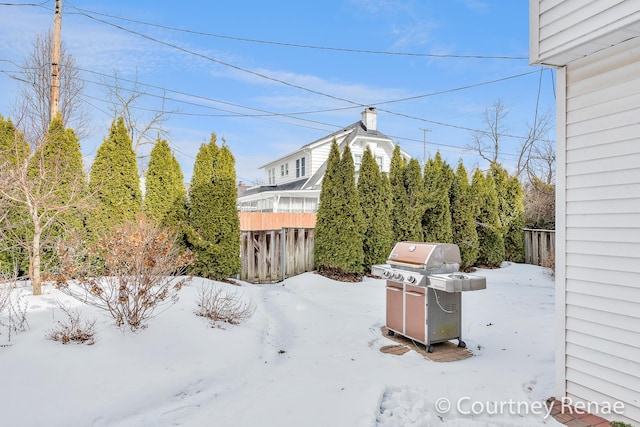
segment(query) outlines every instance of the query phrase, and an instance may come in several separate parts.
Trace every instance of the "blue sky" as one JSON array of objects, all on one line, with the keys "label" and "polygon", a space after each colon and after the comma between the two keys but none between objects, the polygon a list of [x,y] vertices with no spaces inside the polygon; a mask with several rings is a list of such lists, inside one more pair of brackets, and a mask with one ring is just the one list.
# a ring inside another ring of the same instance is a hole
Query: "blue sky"
[{"label": "blue sky", "polygon": [[[265,180],[260,165],[359,120],[365,105],[378,108],[378,130],[392,137],[407,152],[422,160],[425,134],[428,157],[439,151],[453,167],[462,158],[467,168],[487,167],[477,155],[464,148],[473,142],[471,129],[484,129],[482,112],[499,98],[511,110],[505,123],[508,135],[524,136],[536,113],[554,109],[553,71],[528,66],[528,0],[327,0],[320,2],[284,1],[121,1],[63,0],[62,38],[81,71],[93,124],[91,134],[81,141],[87,168],[108,130],[113,116],[105,85],[112,85],[115,73],[126,87],[126,80],[136,80],[148,95],[141,99],[136,112],[142,121],[161,106],[160,96],[167,96],[166,109],[174,112],[163,125],[188,182],[191,177],[194,159],[200,145],[208,140],[212,131],[225,140],[235,156],[238,179],[248,183]],[[18,91],[17,77],[37,35],[52,27],[53,0],[49,0],[40,6],[0,6],[0,114],[10,116]],[[501,157],[507,166],[514,159],[519,139],[504,137]],[[476,58],[480,56],[523,58],[517,59]],[[476,85],[502,79],[496,83]]]}]

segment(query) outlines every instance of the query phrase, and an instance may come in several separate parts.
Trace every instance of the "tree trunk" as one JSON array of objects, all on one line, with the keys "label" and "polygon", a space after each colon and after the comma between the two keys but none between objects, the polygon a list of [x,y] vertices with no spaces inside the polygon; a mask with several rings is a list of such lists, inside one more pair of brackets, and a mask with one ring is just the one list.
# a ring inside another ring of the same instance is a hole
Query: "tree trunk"
[{"label": "tree trunk", "polygon": [[40,245],[41,231],[36,227],[33,238],[32,247],[32,252],[30,262],[30,268],[31,277],[30,277],[33,290],[33,295],[42,295],[42,290],[40,266],[41,259],[40,256]]}]

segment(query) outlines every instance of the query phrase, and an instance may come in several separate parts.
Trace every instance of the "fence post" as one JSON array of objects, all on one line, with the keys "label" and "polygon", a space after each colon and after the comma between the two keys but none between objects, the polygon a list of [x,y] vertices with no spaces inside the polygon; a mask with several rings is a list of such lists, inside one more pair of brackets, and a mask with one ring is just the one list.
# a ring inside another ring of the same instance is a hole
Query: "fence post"
[{"label": "fence post", "polygon": [[555,230],[529,229],[524,229],[525,235],[525,263],[546,267],[550,266],[553,259],[555,259]]},{"label": "fence post", "polygon": [[286,228],[282,228],[281,235],[281,243],[282,245],[281,250],[282,272],[282,280],[286,280]]}]

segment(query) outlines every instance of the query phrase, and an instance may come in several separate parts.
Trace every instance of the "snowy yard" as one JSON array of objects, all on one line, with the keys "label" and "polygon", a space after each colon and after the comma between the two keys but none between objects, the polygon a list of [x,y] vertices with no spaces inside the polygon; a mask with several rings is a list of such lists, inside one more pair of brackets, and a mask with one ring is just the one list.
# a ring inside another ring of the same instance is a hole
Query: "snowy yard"
[{"label": "snowy yard", "polygon": [[[28,297],[27,319],[31,329],[14,336],[8,346],[6,330],[0,330],[1,421],[6,426],[280,426],[484,426],[559,425],[538,406],[553,394],[554,282],[547,269],[528,265],[505,264],[502,269],[477,271],[487,277],[487,290],[463,293],[463,338],[475,357],[447,364],[430,361],[413,351],[400,356],[380,353],[382,346],[396,343],[381,335],[385,312],[384,280],[367,278],[363,283],[339,283],[309,272],[274,285],[249,285],[235,287],[258,307],[253,317],[241,325],[212,329],[204,318],[195,316],[197,290],[205,281],[197,278],[180,292],[180,301],[150,321],[147,329],[135,334],[115,329],[112,319],[90,307],[85,307],[46,285],[43,297]],[[97,339],[94,345],[61,344],[44,338],[56,321],[65,319],[57,301],[77,305],[85,317],[96,320]],[[445,412],[447,400],[452,408]]]}]

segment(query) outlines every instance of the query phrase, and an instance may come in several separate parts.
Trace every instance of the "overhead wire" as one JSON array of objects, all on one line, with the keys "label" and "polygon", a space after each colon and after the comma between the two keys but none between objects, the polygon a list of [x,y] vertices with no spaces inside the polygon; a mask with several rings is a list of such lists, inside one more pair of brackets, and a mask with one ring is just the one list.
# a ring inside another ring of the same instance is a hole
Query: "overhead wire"
[{"label": "overhead wire", "polygon": [[366,106],[363,104],[359,104],[353,101],[347,99],[322,92],[289,82],[261,73],[223,61],[214,58],[209,56],[147,35],[108,21],[96,17],[84,12],[80,9],[73,7],[82,15],[88,18],[105,24],[121,30],[138,36],[154,42],[171,48],[206,60],[248,74],[293,88],[336,100],[363,107]]},{"label": "overhead wire", "polygon": [[[80,14],[86,17],[127,32],[145,38],[149,40],[181,51],[219,64],[272,81],[297,89],[351,104],[357,108],[385,104],[379,103],[365,104],[315,90],[279,79],[222,61],[216,59],[200,53],[158,39],[121,26],[95,17],[74,6],[71,6]],[[477,86],[502,81],[535,73],[536,71],[524,73],[518,75],[483,83]],[[385,102],[386,103],[400,102],[406,100],[417,99],[422,97],[433,96],[429,94]],[[462,90],[466,88],[477,87],[474,84],[467,87],[455,90]],[[447,93],[446,91],[441,93]]]},{"label": "overhead wire", "polygon": [[147,26],[178,32],[202,36],[245,42],[308,49],[348,52],[349,53],[357,53],[381,55],[422,57],[441,58],[474,59],[521,60],[527,60],[528,57],[501,55],[468,55],[403,52],[385,51],[361,49],[323,46],[285,42],[272,41],[234,36],[223,35],[152,23],[118,16],[80,8],[71,5],[72,8],[80,13],[87,13]]},{"label": "overhead wire", "polygon": [[[217,115],[209,114],[205,116],[248,117],[257,117],[276,116],[299,120],[305,120],[295,116],[300,115],[351,109],[369,106],[376,106],[406,101],[458,91],[511,79],[535,73],[534,71],[506,77],[490,81],[442,91],[393,100],[370,104],[363,104],[294,84],[212,58],[208,56],[155,38],[104,20],[97,18],[89,13],[139,24],[154,26],[176,31],[199,33],[187,30],[123,18],[82,9],[70,5],[80,15],[152,41],[225,66],[301,90],[351,104],[353,106],[304,112],[276,113],[254,108],[184,93],[173,91],[184,96],[192,96],[212,102],[217,102],[230,105],[239,108],[257,111],[261,114],[248,114],[219,109],[211,106],[200,105],[186,101],[173,99],[173,101],[191,104],[198,107],[209,108],[228,113],[230,115]],[[242,41],[253,42],[263,42],[269,44],[277,44],[285,46],[302,47],[330,50],[357,51],[364,53],[391,54],[407,54],[413,56],[440,56],[429,54],[414,54],[395,52],[367,51],[339,48],[327,48],[316,46],[309,46],[224,36],[208,33],[200,34],[215,37],[230,38]],[[380,111],[412,119],[448,127],[477,132],[482,132],[480,130],[421,118],[387,110],[381,108]],[[494,57],[474,55],[470,56],[450,55],[448,57],[460,57],[494,59],[527,59],[518,57]],[[338,128],[343,127],[327,123],[310,120],[308,121],[322,125]],[[515,138],[526,138],[520,136],[510,135],[502,135]],[[183,113],[187,115],[200,115],[193,113]],[[156,87],[156,89],[165,90],[164,88]],[[45,2],[36,6],[41,6]],[[83,71],[94,72],[89,70]]]},{"label": "overhead wire", "polygon": [[46,0],[40,3],[14,3],[0,2],[0,6],[25,6],[38,7],[42,6],[48,2],[50,0]]},{"label": "overhead wire", "polygon": [[[280,117],[298,120],[338,129],[344,126],[314,120],[297,117],[297,115],[339,111],[358,107],[345,107],[302,112],[279,113],[206,97],[148,84],[135,80],[123,78],[83,68],[73,67],[81,71],[98,75],[103,77],[122,81],[154,89],[177,94],[181,96],[191,97],[209,102],[220,103],[238,108],[259,112],[261,114],[247,114],[192,102],[185,100],[177,99],[130,88],[125,90],[141,95],[163,99],[207,109],[225,112],[229,114],[206,114],[200,113],[166,112],[167,114],[212,117]],[[452,128],[473,132],[484,132],[478,129],[431,120],[389,110],[379,108],[379,111],[415,120]],[[539,72],[534,71],[467,86],[464,89],[498,82]],[[464,88],[453,88],[448,90],[412,97],[408,99],[420,97],[433,96],[457,91]],[[114,89],[118,86],[112,86],[104,82],[98,82],[86,79],[82,81]],[[294,123],[289,124],[321,131],[326,131],[317,127],[305,126]],[[371,104],[376,106],[400,101],[399,99]],[[507,134],[500,135],[524,140],[527,137]],[[136,108],[142,111],[158,111],[138,107]],[[433,142],[431,144],[446,147],[448,144],[440,144]],[[466,149],[463,147],[450,146],[453,148]],[[402,139],[411,140],[411,138],[394,137]],[[92,99],[108,102],[94,97]],[[18,65],[8,60],[0,60],[8,62]]]},{"label": "overhead wire", "polygon": [[[470,85],[463,87],[431,94],[422,95],[372,104],[364,104],[311,89],[269,76],[212,58],[208,56],[155,38],[121,26],[95,17],[89,14],[87,10],[75,7],[71,3],[71,8],[77,11],[77,13],[88,18],[105,24],[135,35],[145,38],[149,40],[211,61],[244,72],[289,86],[294,88],[348,103],[354,106],[344,108],[357,108],[375,105],[381,105],[389,103],[394,103],[436,95],[470,88],[531,74],[537,71],[525,73],[475,85]],[[444,126],[467,130],[475,131],[479,130],[454,125],[451,125],[440,122],[417,118],[405,114],[392,112],[388,110],[382,110],[389,113],[420,120]],[[134,22],[133,20],[95,12],[97,14],[127,21]],[[296,113],[286,114],[282,114],[267,112],[262,113],[290,117]],[[154,25],[140,21],[138,23]]]}]

